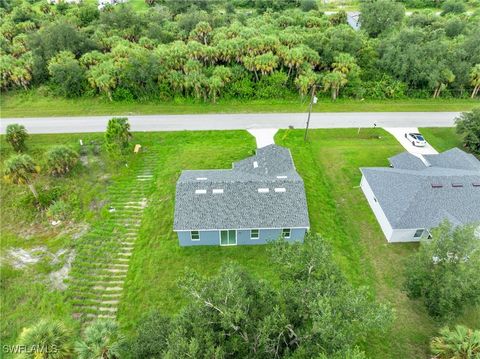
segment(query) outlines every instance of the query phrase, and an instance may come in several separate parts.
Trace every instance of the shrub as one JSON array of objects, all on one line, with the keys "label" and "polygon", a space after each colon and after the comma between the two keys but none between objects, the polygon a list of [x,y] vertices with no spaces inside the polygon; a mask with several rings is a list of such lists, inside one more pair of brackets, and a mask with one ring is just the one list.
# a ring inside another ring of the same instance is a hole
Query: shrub
[{"label": "shrub", "polygon": [[448,359],[455,358],[474,359],[480,357],[480,330],[472,330],[461,325],[457,325],[454,330],[450,330],[447,328],[443,328],[440,332],[440,336],[434,338],[431,343],[432,352],[437,359]]},{"label": "shrub", "polygon": [[125,343],[125,339],[121,334],[117,323],[111,320],[99,319],[87,327],[84,332],[84,338],[75,344],[76,358],[83,359],[101,358],[112,359],[122,358],[122,355]]},{"label": "shrub", "polygon": [[15,184],[20,184],[27,185],[36,199],[38,199],[38,195],[32,182],[33,178],[37,171],[35,164],[32,158],[24,153],[19,155],[14,155],[5,161],[4,166],[4,172],[5,178]]},{"label": "shrub", "polygon": [[108,152],[112,155],[119,155],[125,152],[129,145],[129,141],[131,137],[130,130],[130,126],[128,122],[128,118],[113,118],[108,121],[107,129],[105,134],[106,146]]},{"label": "shrub", "polygon": [[65,202],[61,200],[59,200],[52,203],[48,208],[47,213],[47,217],[51,219],[60,220],[64,220],[68,218],[68,214],[72,211],[69,205]]},{"label": "shrub", "polygon": [[471,150],[471,151],[475,153],[480,154],[480,107],[474,109],[470,112],[465,112],[460,115],[460,117],[456,118],[456,131],[463,137],[464,146]]},{"label": "shrub", "polygon": [[458,14],[463,13],[466,11],[466,7],[464,2],[460,0],[446,0],[442,6],[442,11],[441,16],[445,15],[449,13]]},{"label": "shrub", "polygon": [[[54,321],[41,320],[41,321],[28,328],[23,329],[17,343],[20,346],[24,346],[29,349],[18,355],[16,358],[22,359],[33,358],[31,359],[41,358],[64,359],[71,358],[73,349],[71,332],[60,322]],[[44,352],[48,350],[48,354]]]},{"label": "shrub", "polygon": [[294,93],[285,85],[288,79],[287,75],[283,72],[275,72],[270,75],[266,76],[262,76],[259,82],[257,82],[255,87],[256,91],[255,94],[257,98],[264,99],[280,99],[285,98]]},{"label": "shrub", "polygon": [[66,174],[70,172],[75,166],[78,162],[79,158],[79,154],[72,149],[66,146],[62,145],[52,147],[46,154],[47,162],[47,170],[50,175],[57,176],[61,176]]},{"label": "shrub", "polygon": [[11,124],[7,126],[6,133],[6,140],[12,147],[16,152],[20,152],[26,149],[25,142],[28,137],[28,134],[24,126],[19,124]]},{"label": "shrub", "polygon": [[432,232],[432,239],[425,239],[421,241],[419,251],[410,257],[407,263],[405,288],[409,297],[414,298],[421,298],[431,316],[441,319],[451,319],[462,313],[467,304],[474,305],[480,301],[480,259],[480,241],[476,238],[473,226],[453,227],[450,223],[445,222]]},{"label": "shrub", "polygon": [[307,12],[313,10],[317,10],[318,8],[316,1],[317,0],[301,0],[300,5],[301,10],[305,12]]}]

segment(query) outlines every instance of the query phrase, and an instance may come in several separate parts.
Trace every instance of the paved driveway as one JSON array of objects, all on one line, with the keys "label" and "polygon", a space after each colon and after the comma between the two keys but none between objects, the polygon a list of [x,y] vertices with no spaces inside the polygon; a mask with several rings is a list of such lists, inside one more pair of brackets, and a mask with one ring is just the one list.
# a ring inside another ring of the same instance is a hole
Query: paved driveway
[{"label": "paved driveway", "polygon": [[409,140],[405,138],[405,134],[410,132],[417,133],[419,132],[418,128],[414,127],[399,127],[397,128],[383,128],[387,131],[393,135],[407,151],[419,157],[423,160],[423,158],[418,155],[431,154],[439,154],[427,141],[427,145],[424,147],[419,147],[413,146]]}]

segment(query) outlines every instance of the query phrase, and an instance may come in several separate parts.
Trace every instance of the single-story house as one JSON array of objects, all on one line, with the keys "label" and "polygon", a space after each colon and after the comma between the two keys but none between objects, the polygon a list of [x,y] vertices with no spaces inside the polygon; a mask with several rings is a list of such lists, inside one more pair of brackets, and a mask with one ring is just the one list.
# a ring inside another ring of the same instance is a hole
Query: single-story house
[{"label": "single-story house", "polygon": [[439,225],[442,221],[447,220],[456,225],[480,223],[480,161],[472,155],[464,152],[457,148],[454,148],[439,154],[431,155],[423,155],[423,160],[407,152],[389,158],[391,168],[361,168],[362,177],[361,182],[361,187],[386,237],[389,242],[413,242],[430,235],[430,230]]},{"label": "single-story house", "polygon": [[302,241],[310,226],[303,179],[297,174],[289,149],[275,145],[270,145],[257,150],[255,155],[234,163],[231,169],[209,170],[183,170],[176,184],[176,191],[174,221],[174,231],[178,234],[180,246],[209,245],[247,245],[264,244],[268,241],[277,239],[283,236],[287,241]]}]

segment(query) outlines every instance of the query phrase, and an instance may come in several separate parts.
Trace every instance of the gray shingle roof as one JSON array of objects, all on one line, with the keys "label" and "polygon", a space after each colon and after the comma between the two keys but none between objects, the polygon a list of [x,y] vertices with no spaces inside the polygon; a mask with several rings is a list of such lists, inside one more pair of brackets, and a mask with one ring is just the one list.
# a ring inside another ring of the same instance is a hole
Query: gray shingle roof
[{"label": "gray shingle roof", "polygon": [[417,157],[408,152],[404,152],[390,158],[389,159],[390,164],[395,168],[407,169],[418,170],[425,168],[425,164]]},{"label": "gray shingle roof", "polygon": [[[397,229],[432,228],[436,226],[446,218],[454,224],[465,224],[480,221],[480,187],[472,185],[480,183],[480,162],[473,156],[467,154],[457,148],[437,155],[429,155],[427,160],[431,165],[418,168],[410,158],[405,162],[400,161],[400,167],[390,168],[360,168],[383,210],[393,228]],[[409,157],[404,156],[399,158],[404,159]]]},{"label": "gray shingle roof", "polygon": [[[291,155],[288,149],[275,145],[270,145],[257,150],[256,155],[234,163],[231,170],[183,170],[176,186],[176,197],[174,223],[174,230],[240,229],[257,228],[292,228],[296,227],[309,228],[309,223],[307,205],[303,181],[295,169]],[[269,193],[259,193],[258,188],[269,188]],[[213,189],[223,189],[223,193],[213,193]],[[204,190],[207,192],[195,194],[196,190]]]}]

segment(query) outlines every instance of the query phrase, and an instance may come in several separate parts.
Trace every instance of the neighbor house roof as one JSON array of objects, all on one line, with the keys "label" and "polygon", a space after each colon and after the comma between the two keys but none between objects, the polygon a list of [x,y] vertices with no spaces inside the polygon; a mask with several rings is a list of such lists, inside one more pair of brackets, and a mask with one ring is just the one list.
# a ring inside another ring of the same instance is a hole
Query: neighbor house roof
[{"label": "neighbor house roof", "polygon": [[212,170],[184,170],[177,182],[174,224],[174,230],[204,230],[263,228],[309,228],[309,223],[306,199],[303,181],[295,169],[291,155],[288,149],[275,145],[270,145],[257,150],[256,155],[234,163],[232,169]]},{"label": "neighbor house roof", "polygon": [[431,228],[437,226],[445,219],[455,224],[465,224],[480,221],[480,163],[475,157],[455,148],[440,154],[424,156],[428,165],[424,164],[421,160],[410,154],[403,154],[389,158],[393,168],[360,168],[364,176],[393,228],[398,229]]}]

